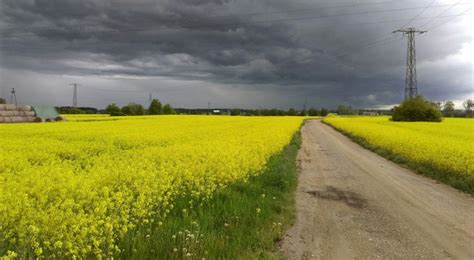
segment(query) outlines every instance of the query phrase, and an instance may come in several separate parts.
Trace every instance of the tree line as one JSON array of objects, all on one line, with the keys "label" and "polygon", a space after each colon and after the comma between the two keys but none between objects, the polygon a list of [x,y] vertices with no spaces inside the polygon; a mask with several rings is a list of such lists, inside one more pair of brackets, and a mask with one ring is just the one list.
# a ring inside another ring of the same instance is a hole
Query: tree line
[{"label": "tree line", "polygon": [[[368,112],[373,112],[380,114],[392,115],[395,109],[387,110],[376,110],[354,109],[350,106],[338,105],[336,109],[318,108],[313,108],[299,110],[292,108],[285,110],[273,108],[274,109],[228,109],[224,108],[210,109],[198,109],[174,108],[169,104],[164,105],[157,99],[153,99],[147,110],[143,105],[135,103],[130,103],[120,108],[116,103],[109,104],[103,111],[93,107],[73,107],[67,106],[55,107],[60,114],[99,114],[97,113],[109,114],[113,116],[122,115],[141,115],[182,114],[214,114],[257,116],[325,116],[331,113],[336,113],[340,115],[362,115]],[[455,105],[453,101],[439,102],[434,102],[428,101],[445,117],[473,117],[474,101],[470,99],[463,102],[463,109],[455,109]],[[6,99],[0,97],[0,104],[6,104]]]},{"label": "tree line", "polygon": [[126,105],[121,108],[114,103],[110,104],[105,108],[105,112],[113,116],[122,116],[127,115],[131,116],[146,115],[161,115],[176,114],[175,109],[169,104],[162,105],[162,103],[157,99],[153,99],[150,104],[147,110],[140,104],[134,103],[130,103]]},{"label": "tree line", "polygon": [[455,109],[455,106],[453,101],[439,102],[436,103],[438,110],[442,112],[444,117],[467,117],[471,118],[474,107],[474,101],[470,99],[468,99],[463,102],[463,109]]},{"label": "tree line", "polygon": [[[218,114],[225,114],[233,116],[241,115],[246,116],[325,116],[331,112],[328,109],[324,108],[319,109],[315,108],[311,108],[307,110],[303,109],[304,110],[299,110],[292,108],[287,110],[272,108],[274,109],[216,109],[221,112],[216,113]],[[214,113],[216,112],[211,112]]]},{"label": "tree line", "polygon": [[[422,97],[414,100],[416,101],[408,104],[410,105],[424,107],[428,108],[429,106],[433,109],[438,111],[440,116],[447,117],[467,117],[471,118],[473,115],[474,101],[470,99],[464,101],[462,105],[463,105],[463,109],[455,109],[455,105],[453,101],[439,102],[432,102]],[[339,105],[334,112],[340,115],[361,115],[368,110],[362,110],[354,109],[350,106]],[[383,114],[392,115],[396,110],[398,106],[390,110],[373,110]],[[431,111],[430,113],[436,113]]]},{"label": "tree line", "polygon": [[139,104],[133,102],[121,107],[114,103],[109,104],[105,109],[100,110],[96,108],[90,107],[72,107],[68,106],[56,107],[57,111],[61,114],[109,114],[112,116],[127,116],[150,115],[172,114],[176,114],[175,109],[169,104],[163,104],[157,99],[153,99],[148,108],[146,109],[143,105]]}]

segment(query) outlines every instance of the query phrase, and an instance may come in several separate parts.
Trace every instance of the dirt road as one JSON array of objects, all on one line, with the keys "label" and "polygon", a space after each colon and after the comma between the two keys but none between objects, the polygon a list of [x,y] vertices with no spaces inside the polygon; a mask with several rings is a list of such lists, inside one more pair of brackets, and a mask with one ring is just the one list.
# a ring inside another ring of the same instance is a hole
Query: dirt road
[{"label": "dirt road", "polygon": [[413,173],[357,145],[341,134],[317,120],[307,121],[302,130],[303,144],[298,156],[300,171],[297,193],[297,222],[287,233],[280,248],[291,259],[346,259],[354,258],[365,259],[369,258],[438,259],[474,259],[474,198],[433,180]]}]

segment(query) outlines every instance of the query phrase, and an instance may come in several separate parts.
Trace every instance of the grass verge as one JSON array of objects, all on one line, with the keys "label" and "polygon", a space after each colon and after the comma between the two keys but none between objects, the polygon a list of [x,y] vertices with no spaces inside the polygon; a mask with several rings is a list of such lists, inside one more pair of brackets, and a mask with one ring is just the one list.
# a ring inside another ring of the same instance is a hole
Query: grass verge
[{"label": "grass verge", "polygon": [[447,184],[457,189],[465,192],[474,195],[474,176],[454,172],[448,169],[441,169],[431,164],[425,163],[420,163],[406,158],[386,148],[375,145],[368,142],[363,138],[354,135],[342,129],[336,127],[328,123],[323,120],[322,122],[343,134],[359,145],[380,155],[387,159],[396,163],[404,167],[412,170],[419,174],[430,177],[436,180]]},{"label": "grass verge", "polygon": [[178,198],[173,202],[174,207],[163,222],[156,222],[139,228],[124,239],[119,247],[124,249],[118,257],[122,258],[143,259],[229,259],[280,258],[276,243],[281,239],[286,229],[295,221],[295,207],[294,194],[297,182],[296,165],[296,155],[301,143],[301,138],[298,132],[282,152],[270,158],[265,171],[261,174],[251,178],[247,181],[235,183],[217,193],[210,199],[198,201],[189,197]]}]

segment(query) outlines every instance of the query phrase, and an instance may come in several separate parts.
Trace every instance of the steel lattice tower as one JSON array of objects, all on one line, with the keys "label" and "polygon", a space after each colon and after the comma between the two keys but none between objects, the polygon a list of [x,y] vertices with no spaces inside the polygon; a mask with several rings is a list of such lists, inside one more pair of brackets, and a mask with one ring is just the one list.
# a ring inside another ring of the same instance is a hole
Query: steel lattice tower
[{"label": "steel lattice tower", "polygon": [[12,88],[11,93],[10,100],[10,104],[13,104],[18,105],[16,96],[16,92],[14,88]]},{"label": "steel lattice tower", "polygon": [[402,29],[394,31],[393,33],[400,32],[407,36],[407,58],[406,67],[405,90],[405,100],[411,98],[415,97],[417,94],[417,84],[416,61],[415,35],[415,33],[421,34],[427,31],[421,31],[414,28],[405,28],[407,29]]},{"label": "steel lattice tower", "polygon": [[77,86],[81,84],[76,83],[72,83],[69,85],[72,85],[74,89],[73,90],[73,107],[76,108],[77,108]]}]

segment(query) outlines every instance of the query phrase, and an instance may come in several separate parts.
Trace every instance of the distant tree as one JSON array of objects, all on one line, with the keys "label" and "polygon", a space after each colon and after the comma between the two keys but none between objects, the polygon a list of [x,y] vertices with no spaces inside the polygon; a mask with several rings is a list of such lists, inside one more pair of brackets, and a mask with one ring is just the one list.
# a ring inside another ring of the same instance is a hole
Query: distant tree
[{"label": "distant tree", "polygon": [[230,115],[233,116],[241,115],[241,110],[239,109],[231,109],[230,111]]},{"label": "distant tree", "polygon": [[56,110],[61,114],[85,114],[86,112],[78,108],[72,107],[56,107]]},{"label": "distant tree", "polygon": [[124,106],[121,108],[121,112],[125,115],[132,115],[132,111],[130,107],[130,104],[129,104],[125,106]]},{"label": "distant tree", "polygon": [[352,106],[349,106],[339,105],[337,109],[337,113],[340,115],[353,115],[354,113],[354,112],[351,107]]},{"label": "distant tree", "polygon": [[117,116],[121,115],[121,111],[120,107],[119,107],[114,103],[110,104],[105,108],[106,113],[111,115],[112,116]]},{"label": "distant tree", "polygon": [[465,110],[466,117],[472,117],[472,111],[474,107],[474,101],[470,99],[467,100],[463,102],[463,106]]},{"label": "distant tree", "polygon": [[156,115],[163,114],[163,108],[161,102],[157,99],[153,99],[151,103],[150,104],[148,111],[150,115]]},{"label": "distant tree", "polygon": [[446,117],[453,117],[455,114],[455,110],[453,101],[446,101],[443,107],[443,115]]},{"label": "distant tree", "polygon": [[304,109],[300,111],[299,115],[302,116],[307,116],[308,114],[306,110]]},{"label": "distant tree", "polygon": [[442,115],[435,104],[421,96],[417,96],[409,99],[403,102],[398,106],[394,107],[392,117],[392,121],[420,121],[439,122],[443,119],[441,117]]},{"label": "distant tree", "polygon": [[121,112],[126,115],[144,115],[145,111],[144,107],[140,104],[133,103],[129,103],[129,104],[123,107],[122,106]]},{"label": "distant tree", "polygon": [[297,113],[295,109],[294,108],[290,108],[287,113],[288,116],[296,116]]},{"label": "distant tree", "polygon": [[0,104],[6,104],[6,99],[5,99],[1,97],[0,98]]},{"label": "distant tree", "polygon": [[324,108],[321,108],[320,113],[321,116],[327,116],[329,112],[328,109]]},{"label": "distant tree", "polygon": [[165,104],[163,107],[163,114],[176,114],[176,112],[169,104]]},{"label": "distant tree", "polygon": [[320,111],[319,110],[314,108],[310,108],[308,111],[308,115],[311,116],[318,116],[320,115]]},{"label": "distant tree", "polygon": [[79,109],[83,111],[87,114],[96,114],[100,111],[96,108],[92,107],[79,107]]}]

